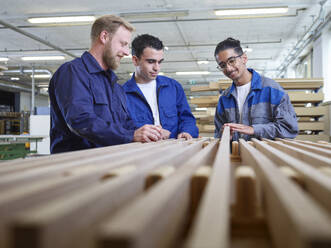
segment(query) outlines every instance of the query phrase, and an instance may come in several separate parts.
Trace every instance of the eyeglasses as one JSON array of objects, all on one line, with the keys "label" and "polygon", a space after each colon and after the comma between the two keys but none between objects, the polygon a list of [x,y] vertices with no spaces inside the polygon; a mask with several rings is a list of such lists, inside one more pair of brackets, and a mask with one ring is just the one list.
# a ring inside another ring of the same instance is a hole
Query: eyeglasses
[{"label": "eyeglasses", "polygon": [[224,71],[227,67],[228,66],[234,66],[236,63],[236,59],[242,56],[244,54],[239,54],[241,55],[235,56],[228,58],[226,62],[220,62],[218,66],[216,68],[221,71]]}]

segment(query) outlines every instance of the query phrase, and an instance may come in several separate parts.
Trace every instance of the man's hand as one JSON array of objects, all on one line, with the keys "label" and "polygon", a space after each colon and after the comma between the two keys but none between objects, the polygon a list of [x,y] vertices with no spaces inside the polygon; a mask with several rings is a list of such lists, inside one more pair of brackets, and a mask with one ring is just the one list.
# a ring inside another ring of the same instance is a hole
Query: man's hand
[{"label": "man's hand", "polygon": [[254,133],[254,129],[253,127],[241,124],[233,123],[225,123],[224,126],[228,126],[230,127],[231,135],[234,132],[238,132],[249,135],[253,135]]},{"label": "man's hand", "polygon": [[161,136],[162,140],[169,139],[171,132],[165,129],[161,129]]},{"label": "man's hand", "polygon": [[162,138],[161,129],[163,129],[158,126],[152,125],[149,125],[147,124],[143,126],[136,130],[135,129],[133,140],[135,142],[148,142],[157,141],[161,139]]},{"label": "man's hand", "polygon": [[192,139],[192,137],[189,133],[185,132],[181,132],[183,133],[178,134],[177,139],[184,138],[187,140]]}]

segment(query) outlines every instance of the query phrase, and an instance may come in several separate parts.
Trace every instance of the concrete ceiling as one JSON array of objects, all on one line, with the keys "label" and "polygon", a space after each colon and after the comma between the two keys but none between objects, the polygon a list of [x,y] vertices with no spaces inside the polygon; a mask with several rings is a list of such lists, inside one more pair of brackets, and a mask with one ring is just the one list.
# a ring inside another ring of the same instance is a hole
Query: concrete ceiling
[{"label": "concrete ceiling", "polygon": [[[241,40],[243,46],[254,50],[248,53],[249,61],[247,65],[270,77],[279,76],[279,69],[299,40],[320,15],[321,5],[319,1],[307,0],[290,0],[286,1],[276,0],[239,0],[235,1],[215,0],[139,0],[114,1],[62,0],[53,1],[29,0],[2,0],[0,14],[0,38],[0,57],[9,57],[9,62],[0,62],[0,66],[7,67],[9,71],[4,71],[0,78],[2,82],[10,83],[10,77],[14,76],[20,78],[16,83],[28,87],[31,83],[30,71],[33,65],[34,69],[53,72],[65,61],[32,62],[25,62],[21,60],[21,56],[36,55],[65,55],[67,62],[73,58],[67,54],[79,57],[90,45],[89,35],[91,24],[76,25],[46,26],[31,24],[26,19],[30,17],[78,15],[93,15],[97,17],[106,14],[124,15],[128,13],[144,13],[164,11],[184,11],[189,15],[176,17],[159,17],[127,18],[136,28],[134,35],[148,33],[159,37],[169,49],[165,51],[165,61],[162,66],[162,71],[168,76],[175,78],[184,85],[195,83],[199,84],[218,80],[224,76],[217,70],[213,55],[216,44],[227,37],[233,37]],[[221,19],[214,15],[213,10],[224,8],[264,7],[265,6],[289,6],[289,11],[286,16],[269,18],[240,19]],[[130,59],[125,58],[117,72],[121,82],[127,81],[134,69]],[[177,71],[209,71],[207,75],[199,75],[179,76],[174,73]],[[327,16],[331,5],[326,1],[323,6],[323,17]],[[198,65],[198,60],[208,60],[208,64]],[[47,79],[38,80],[36,84],[47,84]]]}]

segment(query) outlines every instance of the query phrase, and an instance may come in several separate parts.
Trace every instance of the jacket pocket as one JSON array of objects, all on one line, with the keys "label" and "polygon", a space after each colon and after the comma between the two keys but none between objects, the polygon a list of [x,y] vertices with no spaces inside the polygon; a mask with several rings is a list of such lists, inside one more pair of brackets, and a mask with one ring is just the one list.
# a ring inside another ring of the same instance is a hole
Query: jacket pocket
[{"label": "jacket pocket", "polygon": [[105,120],[109,120],[111,119],[109,110],[108,101],[105,95],[98,91],[99,90],[94,89],[93,91],[92,89],[93,101],[93,102],[95,114]]}]

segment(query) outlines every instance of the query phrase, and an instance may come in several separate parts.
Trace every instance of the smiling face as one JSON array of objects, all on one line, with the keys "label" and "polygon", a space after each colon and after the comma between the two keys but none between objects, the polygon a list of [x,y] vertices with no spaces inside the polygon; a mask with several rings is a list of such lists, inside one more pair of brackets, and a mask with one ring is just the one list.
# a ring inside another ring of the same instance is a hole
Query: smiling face
[{"label": "smiling face", "polygon": [[139,83],[147,83],[151,81],[156,79],[157,76],[160,71],[160,66],[164,59],[164,54],[163,49],[159,50],[150,47],[146,47],[143,51],[143,52],[139,58],[135,56],[132,57],[133,64],[135,65],[136,69],[136,81]]},{"label": "smiling face", "polygon": [[120,60],[125,56],[129,55],[129,44],[131,40],[131,32],[121,25],[111,38],[110,36],[106,42],[102,58],[104,63],[107,67],[111,69],[116,70],[120,64]]},{"label": "smiling face", "polygon": [[[238,57],[239,54],[236,53],[234,49],[230,48],[219,52],[216,56],[216,60],[219,65],[225,63],[226,63],[226,67],[222,70],[225,76],[226,76],[231,79],[235,82],[240,81],[240,79],[244,76],[247,71],[246,65],[247,61],[247,57],[245,53]],[[226,62],[231,61],[233,62],[233,58],[236,61],[233,63],[228,63]],[[231,64],[233,65],[228,65]]]}]

